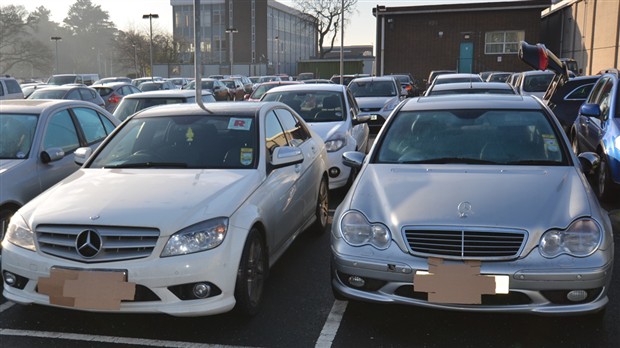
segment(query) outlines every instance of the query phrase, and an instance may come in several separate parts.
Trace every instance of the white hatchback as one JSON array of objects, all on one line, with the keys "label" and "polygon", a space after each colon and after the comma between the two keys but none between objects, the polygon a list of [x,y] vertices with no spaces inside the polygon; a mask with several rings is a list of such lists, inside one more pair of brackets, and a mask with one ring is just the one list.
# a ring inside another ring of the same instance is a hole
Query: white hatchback
[{"label": "white hatchback", "polygon": [[369,128],[367,123],[371,116],[359,116],[360,110],[353,96],[346,86],[335,84],[295,84],[284,86],[276,87],[266,92],[260,100],[265,101],[279,101],[286,104],[296,111],[325,142],[329,160],[329,188],[334,189],[346,186],[355,177],[355,172],[341,162],[342,154],[347,151],[359,151],[366,152],[369,142]]}]

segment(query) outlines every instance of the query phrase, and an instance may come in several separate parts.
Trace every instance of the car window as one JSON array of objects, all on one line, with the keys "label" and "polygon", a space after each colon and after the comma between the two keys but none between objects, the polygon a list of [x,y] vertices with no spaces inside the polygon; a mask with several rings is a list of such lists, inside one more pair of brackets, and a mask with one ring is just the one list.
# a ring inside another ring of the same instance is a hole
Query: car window
[{"label": "car window", "polygon": [[79,147],[79,140],[76,129],[71,118],[71,116],[67,110],[63,110],[51,116],[45,134],[43,141],[44,148],[48,149],[52,147],[61,147],[65,153],[71,152]]},{"label": "car window", "polygon": [[311,137],[308,131],[304,126],[302,122],[293,115],[286,109],[276,109],[276,113],[286,134],[288,139],[291,146],[298,146]]},{"label": "car window", "polygon": [[602,88],[606,83],[609,79],[608,77],[601,77],[597,82],[593,88],[586,102],[589,103],[598,104],[599,98],[598,100],[598,95],[599,95]]},{"label": "car window", "polygon": [[6,85],[7,90],[9,94],[18,93],[22,93],[22,91],[17,81],[11,79],[7,79],[3,81]]},{"label": "car window", "polygon": [[545,74],[543,75],[527,75],[523,82],[523,90],[529,92],[545,92],[552,80],[554,75],[552,74]]},{"label": "car window", "polygon": [[376,161],[394,163],[451,163],[529,165],[537,164],[546,165],[567,165],[568,161],[566,150],[561,144],[561,137],[554,129],[549,120],[542,111],[520,110],[453,110],[435,111],[401,112],[394,119],[381,141]]},{"label": "car window", "polygon": [[31,147],[35,132],[38,119],[38,115],[10,114],[0,114],[0,145],[0,159],[23,159],[28,157],[30,152]]},{"label": "car window", "polygon": [[62,99],[65,95],[66,91],[64,90],[53,90],[39,89],[37,90],[36,90],[30,95],[29,99]]},{"label": "car window", "polygon": [[594,86],[593,82],[592,84],[588,84],[578,87],[566,95],[565,100],[585,100]]},{"label": "car window", "polygon": [[609,78],[602,87],[599,94],[598,99],[598,104],[600,108],[600,120],[607,120],[609,117],[612,94],[613,81]]},{"label": "car window", "polygon": [[277,147],[284,146],[288,145],[288,141],[281,124],[273,110],[266,115],[265,124],[266,149],[269,156],[273,153],[273,150]]},{"label": "car window", "polygon": [[65,99],[76,100],[84,100],[78,89],[74,89],[74,90],[69,91],[66,96]]},{"label": "car window", "polygon": [[139,168],[205,168],[251,169],[256,168],[258,162],[257,139],[257,126],[253,117],[208,115],[210,117],[198,116],[175,116],[170,117],[134,118],[128,121],[92,161],[91,167],[108,168],[134,167]]},{"label": "car window", "polygon": [[95,111],[91,109],[85,108],[74,108],[73,111],[85,137],[88,144],[92,144],[100,141],[107,136],[107,132],[100,115]]},{"label": "car window", "polygon": [[354,97],[368,97],[391,96],[396,96],[397,94],[394,83],[390,81],[352,81],[348,87],[351,91]]},{"label": "car window", "polygon": [[106,96],[112,93],[113,91],[113,89],[112,88],[104,87],[99,87],[95,89],[98,91],[98,92],[101,97]]},{"label": "car window", "polygon": [[92,100],[96,99],[96,94],[92,91],[88,89],[83,88],[79,90],[83,100],[91,101]]}]

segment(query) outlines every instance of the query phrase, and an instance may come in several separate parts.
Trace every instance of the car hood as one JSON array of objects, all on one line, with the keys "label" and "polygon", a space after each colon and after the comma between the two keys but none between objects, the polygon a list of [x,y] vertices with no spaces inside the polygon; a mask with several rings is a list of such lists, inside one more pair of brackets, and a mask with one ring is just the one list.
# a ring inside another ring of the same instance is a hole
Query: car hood
[{"label": "car hood", "polygon": [[521,167],[509,166],[495,167],[456,165],[452,166],[424,165],[409,167],[390,165],[371,165],[364,169],[355,185],[350,208],[363,211],[371,221],[389,221],[391,231],[400,231],[401,226],[410,225],[478,226],[526,229],[531,233],[537,231],[541,233],[549,227],[565,228],[577,217],[592,215],[590,201],[592,195],[584,177],[573,167]]},{"label": "car hood", "polygon": [[41,223],[52,224],[89,224],[127,226],[152,227],[159,228],[162,235],[169,235],[182,228],[213,217],[225,216],[229,217],[253,193],[263,180],[261,173],[255,170],[210,170],[102,169],[81,169],[45,192],[19,210],[31,226]]},{"label": "car hood", "polygon": [[334,135],[340,133],[342,134],[346,132],[344,128],[344,122],[308,122],[308,124],[315,133],[319,136],[325,141],[330,139]]},{"label": "car hood", "polygon": [[397,97],[391,97],[355,97],[357,103],[360,108],[381,108],[385,105],[397,101]]}]

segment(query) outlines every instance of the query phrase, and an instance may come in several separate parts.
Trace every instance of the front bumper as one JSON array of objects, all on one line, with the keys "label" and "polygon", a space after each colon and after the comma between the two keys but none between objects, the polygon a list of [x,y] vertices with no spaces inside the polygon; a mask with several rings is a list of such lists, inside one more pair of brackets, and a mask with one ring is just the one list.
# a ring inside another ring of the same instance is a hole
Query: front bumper
[{"label": "front bumper", "polygon": [[[428,271],[428,259],[414,256],[402,252],[393,242],[386,251],[380,251],[369,246],[355,248],[332,236],[332,289],[341,295],[350,299],[381,303],[401,304],[440,309],[477,312],[527,313],[544,315],[585,314],[600,311],[608,302],[607,292],[611,279],[612,261],[608,253],[599,251],[587,258],[587,262],[564,255],[553,259],[545,259],[535,250],[523,259],[510,261],[481,262],[480,275],[502,275],[509,277],[509,294],[481,295],[481,304],[457,304],[428,302],[428,293],[415,291],[414,274],[418,271]],[[575,290],[585,290],[588,296],[584,299],[574,303],[567,299],[568,293]],[[364,279],[364,285],[360,287],[359,282],[350,281],[352,275]]]},{"label": "front bumper", "polygon": [[[234,292],[240,251],[235,251],[223,244],[212,250],[186,255],[161,258],[155,255],[143,259],[89,264],[76,262],[26,250],[4,241],[2,253],[2,273],[4,281],[4,297],[11,301],[22,304],[35,304],[99,312],[150,313],[163,313],[176,316],[197,316],[217,314],[229,311],[235,306]],[[92,271],[124,271],[127,275],[127,281],[136,284],[136,294],[133,300],[122,300],[119,310],[77,308],[72,305],[51,305],[49,296],[38,292],[39,278],[49,278],[52,268]],[[195,283],[207,283],[214,287],[211,296],[204,298],[193,298],[190,290]],[[7,272],[19,277],[18,286],[10,286],[6,281]]]}]

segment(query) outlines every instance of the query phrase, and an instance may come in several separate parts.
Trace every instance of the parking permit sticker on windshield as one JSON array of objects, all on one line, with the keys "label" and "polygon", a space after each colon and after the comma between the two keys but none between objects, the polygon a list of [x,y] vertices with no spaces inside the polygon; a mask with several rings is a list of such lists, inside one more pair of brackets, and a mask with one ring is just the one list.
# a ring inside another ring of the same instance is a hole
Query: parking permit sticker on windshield
[{"label": "parking permit sticker on windshield", "polygon": [[543,134],[544,144],[546,150],[552,152],[558,152],[559,148],[557,140],[554,135],[550,134]]},{"label": "parking permit sticker on windshield", "polygon": [[246,131],[250,130],[252,119],[248,118],[231,118],[228,125],[228,129],[231,130],[246,130]]},{"label": "parking permit sticker on windshield", "polygon": [[240,151],[240,160],[241,164],[246,166],[251,164],[253,159],[253,149],[251,148],[241,148]]}]

